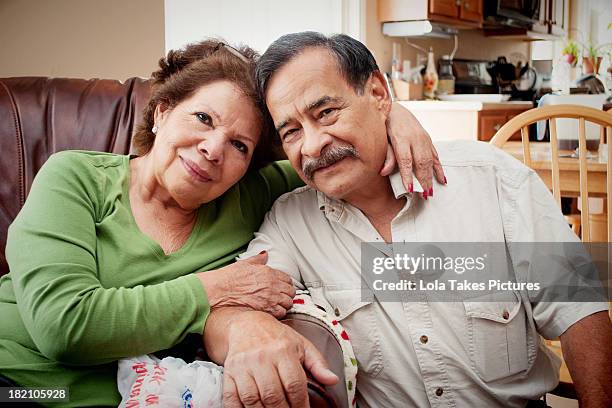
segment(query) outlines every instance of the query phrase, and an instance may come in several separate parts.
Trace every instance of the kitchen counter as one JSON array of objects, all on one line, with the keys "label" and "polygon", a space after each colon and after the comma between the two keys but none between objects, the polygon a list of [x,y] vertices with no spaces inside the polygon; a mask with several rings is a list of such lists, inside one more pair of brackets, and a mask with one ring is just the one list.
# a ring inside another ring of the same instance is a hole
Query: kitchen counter
[{"label": "kitchen counter", "polygon": [[[462,139],[486,141],[491,139],[497,130],[513,117],[534,107],[532,102],[517,101],[499,102],[494,103],[475,101],[399,101],[400,104],[410,110],[429,134],[434,141],[441,140],[451,140]],[[512,135],[513,140],[521,135]]]},{"label": "kitchen counter", "polygon": [[495,103],[472,101],[397,101],[403,106],[411,110],[429,110],[452,111],[456,110],[463,111],[505,110],[519,110],[523,111],[533,107],[533,103],[529,101],[510,101]]}]

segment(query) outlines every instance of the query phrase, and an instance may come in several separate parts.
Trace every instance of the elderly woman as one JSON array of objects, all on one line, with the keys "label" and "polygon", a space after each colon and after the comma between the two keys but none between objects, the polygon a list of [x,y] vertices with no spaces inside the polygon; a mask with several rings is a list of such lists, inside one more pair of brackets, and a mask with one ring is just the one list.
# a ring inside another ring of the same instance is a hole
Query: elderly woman
[{"label": "elderly woman", "polygon": [[[74,150],[53,155],[38,173],[23,209],[10,228],[6,252],[11,272],[0,280],[0,383],[31,387],[40,386],[70,387],[70,402],[66,406],[116,406],[120,399],[116,386],[116,361],[122,357],[146,354],[170,348],[190,334],[202,335],[210,311],[221,306],[241,306],[281,316],[291,307],[294,292],[289,276],[265,266],[266,253],[246,261],[231,263],[249,242],[276,197],[302,184],[288,164],[281,162],[262,168],[270,160],[274,134],[254,84],[255,53],[247,48],[235,49],[217,41],[204,41],[177,52],[170,52],[154,75],[153,92],[134,142],[140,153],[137,157]],[[395,136],[404,133],[404,151],[420,149],[436,161],[429,139],[406,125],[406,113],[399,110],[393,120]],[[421,183],[431,183],[432,168],[443,178],[438,166],[420,169],[431,175]],[[411,161],[410,152],[401,161]]]}]

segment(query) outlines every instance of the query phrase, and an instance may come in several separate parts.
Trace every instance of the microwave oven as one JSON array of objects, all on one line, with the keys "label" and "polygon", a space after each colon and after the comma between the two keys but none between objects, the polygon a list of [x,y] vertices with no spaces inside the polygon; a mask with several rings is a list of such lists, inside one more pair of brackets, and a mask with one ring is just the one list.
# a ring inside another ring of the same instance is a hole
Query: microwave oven
[{"label": "microwave oven", "polygon": [[493,21],[505,25],[509,25],[527,27],[538,21],[540,9],[540,0],[486,0],[484,3],[484,12],[487,21]]}]

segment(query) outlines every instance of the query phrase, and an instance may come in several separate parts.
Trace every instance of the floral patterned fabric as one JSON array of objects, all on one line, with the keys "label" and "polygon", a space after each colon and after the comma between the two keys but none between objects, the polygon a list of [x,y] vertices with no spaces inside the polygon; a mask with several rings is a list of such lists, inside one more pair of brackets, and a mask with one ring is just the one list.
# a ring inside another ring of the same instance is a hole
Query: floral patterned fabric
[{"label": "floral patterned fabric", "polygon": [[316,305],[310,296],[308,291],[301,290],[297,290],[296,295],[293,301],[293,307],[288,312],[288,314],[305,314],[315,318],[325,323],[335,336],[339,343],[342,349],[344,358],[344,368],[348,399],[348,406],[353,408],[356,404],[355,394],[356,386],[356,377],[358,369],[357,365],[357,361],[348,335],[341,325],[337,320],[331,318],[327,312]]}]

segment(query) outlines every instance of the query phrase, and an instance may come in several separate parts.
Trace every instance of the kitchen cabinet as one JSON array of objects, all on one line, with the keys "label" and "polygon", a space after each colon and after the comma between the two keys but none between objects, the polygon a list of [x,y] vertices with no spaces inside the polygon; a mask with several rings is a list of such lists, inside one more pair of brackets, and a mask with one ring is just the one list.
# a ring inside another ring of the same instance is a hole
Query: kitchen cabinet
[{"label": "kitchen cabinet", "polygon": [[569,0],[542,0],[540,4],[539,20],[533,26],[531,30],[539,33],[550,34],[559,37],[565,36],[567,34],[569,25]]},{"label": "kitchen cabinet", "polygon": [[532,25],[532,31],[540,33],[549,34],[549,20],[548,16],[549,12],[549,0],[541,0],[540,4],[539,15],[538,21]]},{"label": "kitchen cabinet", "polygon": [[483,14],[483,0],[378,0],[378,17],[380,22],[387,22],[428,20],[456,26],[465,27],[478,28],[482,26]]},{"label": "kitchen cabinet", "polygon": [[459,16],[459,8],[456,0],[429,0],[429,13],[444,16],[456,18],[460,17]]},{"label": "kitchen cabinet", "polygon": [[557,36],[562,36],[566,35],[568,30],[569,24],[569,0],[550,0],[551,5],[550,16],[550,34]]},{"label": "kitchen cabinet", "polygon": [[486,141],[490,140],[493,136],[507,121],[507,116],[505,112],[500,112],[494,111],[492,112],[481,112],[479,116],[479,123],[478,140],[482,140]]},{"label": "kitchen cabinet", "polygon": [[463,0],[460,7],[459,18],[463,20],[478,22],[482,22],[483,18],[483,7],[482,0]]},{"label": "kitchen cabinet", "polygon": [[[484,110],[479,112],[479,117],[478,140],[485,141],[489,141],[502,126],[512,118],[525,110]],[[521,136],[520,132],[516,132],[509,140],[521,140]]]}]

